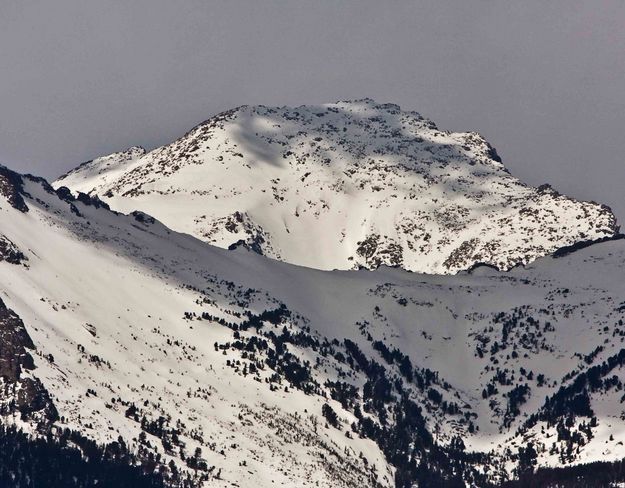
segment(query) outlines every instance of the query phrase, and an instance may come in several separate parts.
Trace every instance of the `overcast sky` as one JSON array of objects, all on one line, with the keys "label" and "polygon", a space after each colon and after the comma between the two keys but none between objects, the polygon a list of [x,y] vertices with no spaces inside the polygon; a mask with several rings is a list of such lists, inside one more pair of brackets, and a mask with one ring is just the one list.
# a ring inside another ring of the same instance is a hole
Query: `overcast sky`
[{"label": "overcast sky", "polygon": [[72,0],[40,1],[0,0],[0,164],[52,178],[85,160],[138,144],[150,148],[172,141],[210,115],[241,104],[296,105],[368,97],[421,112],[445,129],[479,131],[495,146],[512,173],[532,184],[550,183],[571,196],[609,203],[625,223],[625,153],[625,1],[494,0],[416,1],[252,1]]}]

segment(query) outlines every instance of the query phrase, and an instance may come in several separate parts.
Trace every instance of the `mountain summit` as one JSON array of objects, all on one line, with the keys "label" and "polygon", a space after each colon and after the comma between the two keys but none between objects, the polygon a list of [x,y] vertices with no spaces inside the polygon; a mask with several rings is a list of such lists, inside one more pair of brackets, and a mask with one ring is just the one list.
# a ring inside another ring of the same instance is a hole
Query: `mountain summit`
[{"label": "mountain summit", "polygon": [[57,180],[53,186],[99,196],[115,210],[127,212],[140,208],[175,230],[188,233],[222,248],[242,245],[264,255],[287,262],[322,269],[374,268],[383,264],[425,273],[452,274],[481,262],[506,270],[518,264],[525,264],[567,245],[614,235],[618,229],[610,208],[591,202],[580,202],[562,195],[547,185],[537,188],[528,187],[507,171],[493,147],[476,132],[454,133],[438,129],[436,125],[415,112],[402,111],[399,106],[366,99],[315,106],[286,107],[244,106],[211,117],[171,144],[147,152],[137,147],[87,162]]}]

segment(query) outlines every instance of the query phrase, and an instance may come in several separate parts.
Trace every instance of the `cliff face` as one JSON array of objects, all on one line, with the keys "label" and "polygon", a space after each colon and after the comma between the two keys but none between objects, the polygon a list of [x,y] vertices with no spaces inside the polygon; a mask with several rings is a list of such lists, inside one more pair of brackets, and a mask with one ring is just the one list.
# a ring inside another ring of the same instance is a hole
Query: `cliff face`
[{"label": "cliff face", "polygon": [[41,381],[34,376],[36,368],[31,354],[35,349],[33,342],[20,318],[0,300],[0,417],[17,419],[25,424],[31,424],[41,431],[48,430],[54,421],[58,419],[57,411]]}]

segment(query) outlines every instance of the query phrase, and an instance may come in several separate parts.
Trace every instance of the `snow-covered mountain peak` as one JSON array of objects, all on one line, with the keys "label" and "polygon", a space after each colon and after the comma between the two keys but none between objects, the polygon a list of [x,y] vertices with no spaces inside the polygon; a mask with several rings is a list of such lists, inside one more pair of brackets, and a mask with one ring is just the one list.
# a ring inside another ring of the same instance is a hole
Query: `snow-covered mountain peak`
[{"label": "snow-covered mountain peak", "polygon": [[363,99],[326,104],[289,107],[244,106],[213,116],[172,143],[148,152],[135,148],[86,163],[55,181],[54,186],[102,196],[114,209],[126,212],[139,209],[153,215],[170,227],[226,249],[237,243],[276,259],[320,269],[374,268],[382,264],[428,273],[453,273],[482,262],[505,270],[574,243],[614,235],[617,231],[615,218],[607,207],[590,202],[577,202],[545,187],[530,188],[508,173],[494,148],[476,132],[454,133],[443,131],[416,112],[402,111],[398,105]]}]

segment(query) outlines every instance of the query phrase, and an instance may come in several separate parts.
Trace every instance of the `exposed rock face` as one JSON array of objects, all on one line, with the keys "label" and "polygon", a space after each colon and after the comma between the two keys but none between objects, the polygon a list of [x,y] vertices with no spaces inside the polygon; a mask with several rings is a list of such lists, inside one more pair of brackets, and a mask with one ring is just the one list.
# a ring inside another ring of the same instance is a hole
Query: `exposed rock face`
[{"label": "exposed rock face", "polygon": [[23,212],[27,212],[28,208],[22,195],[22,187],[23,183],[21,175],[14,172],[5,167],[0,165],[0,197],[2,197],[13,207]]},{"label": "exposed rock face", "polygon": [[14,243],[5,236],[0,234],[0,262],[5,261],[12,264],[20,264],[27,259],[25,255],[16,247]]},{"label": "exposed rock face", "polygon": [[35,369],[34,361],[30,353],[35,347],[21,319],[11,310],[7,308],[0,298],[0,417],[19,415],[20,420],[33,423],[41,430],[47,429],[59,416],[46,390],[41,383],[32,373]]},{"label": "exposed rock face", "polygon": [[139,208],[176,230],[186,232],[225,249],[241,240],[246,246],[272,258],[321,269],[373,268],[383,264],[428,273],[454,273],[481,261],[505,270],[576,242],[614,235],[617,231],[616,220],[608,207],[589,202],[579,202],[559,194],[546,184],[537,189],[528,187],[508,173],[495,149],[477,133],[449,133],[417,113],[400,110],[399,106],[366,99],[317,106],[287,107],[244,106],[212,117],[173,143],[148,153],[139,147],[87,162],[55,182],[77,192],[101,195],[114,209],[128,212]]}]

